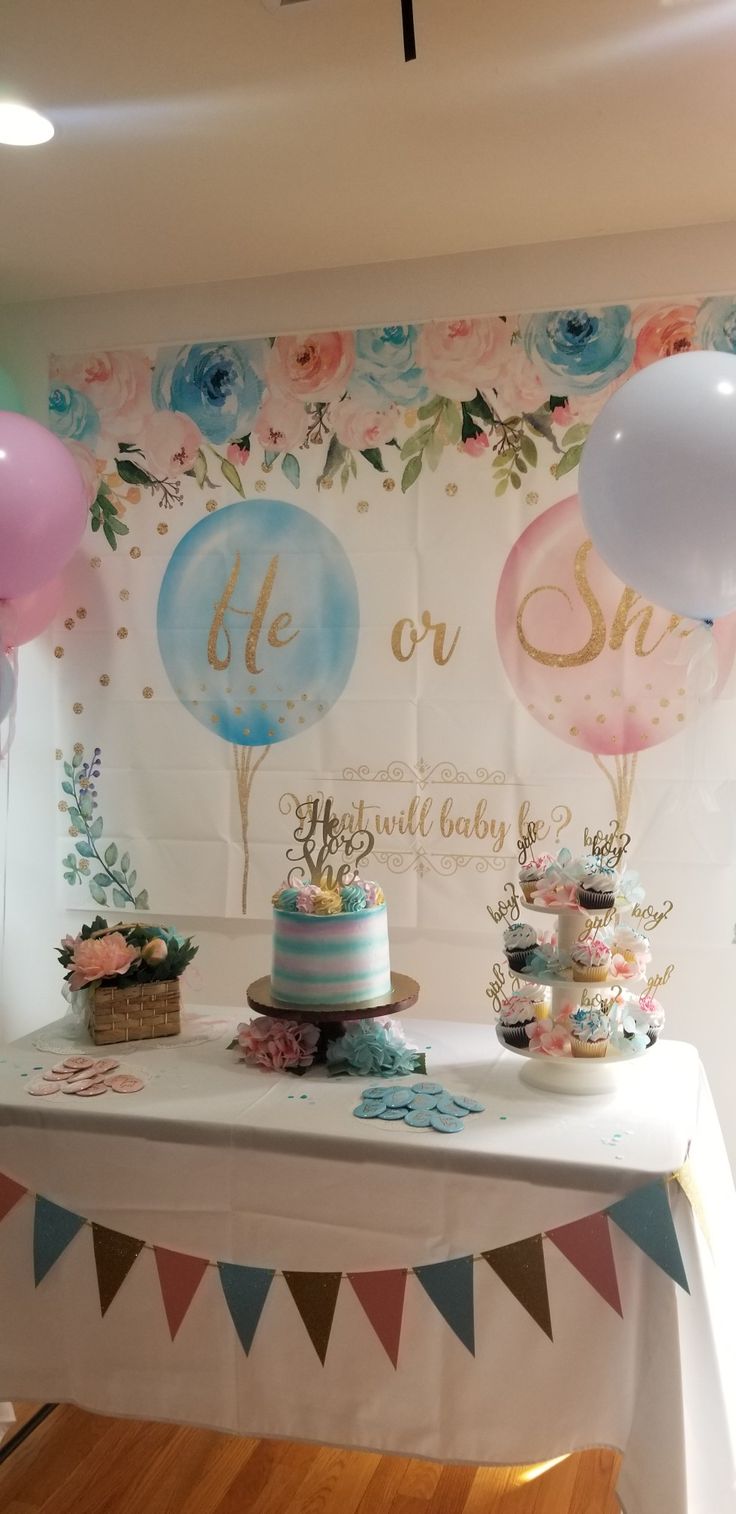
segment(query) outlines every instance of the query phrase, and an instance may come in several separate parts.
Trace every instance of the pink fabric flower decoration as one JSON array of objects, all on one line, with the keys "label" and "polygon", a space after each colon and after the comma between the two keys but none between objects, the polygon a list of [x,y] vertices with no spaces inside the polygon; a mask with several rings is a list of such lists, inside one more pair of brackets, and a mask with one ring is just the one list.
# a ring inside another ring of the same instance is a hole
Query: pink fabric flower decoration
[{"label": "pink fabric flower decoration", "polygon": [[180,412],[159,410],[150,413],[141,425],[136,439],[145,457],[146,462],[152,474],[159,479],[175,477],[184,473],[192,466],[202,441],[198,427],[190,417]]},{"label": "pink fabric flower decoration", "polygon": [[339,399],[344,392],[355,361],[354,337],[351,332],[331,331],[295,337],[283,336],[277,337],[269,358],[266,377],[269,391],[290,395],[303,401]]},{"label": "pink fabric flower decoration", "polygon": [[509,324],[498,317],[484,319],[431,322],[421,328],[416,347],[417,361],[424,370],[424,380],[430,390],[452,399],[472,399],[476,391],[493,388],[498,372],[499,359],[503,357],[510,344]]},{"label": "pink fabric flower decoration", "polygon": [[302,446],[307,436],[309,417],[303,401],[287,394],[273,393],[265,396],[260,407],[254,427],[255,435],[266,450],[281,452],[296,450]]},{"label": "pink fabric flower decoration", "polygon": [[662,358],[694,350],[699,345],[696,334],[695,326],[698,310],[697,305],[682,305],[667,309],[644,307],[634,314],[635,327],[641,322],[636,341],[633,363],[634,369],[640,369]]},{"label": "pink fabric flower decoration", "polygon": [[307,1067],[313,1064],[320,1036],[319,1028],[313,1024],[282,1020],[265,1016],[261,1016],[238,1027],[238,1040],[244,1062],[248,1065],[260,1067],[266,1070],[284,1071],[299,1067]]},{"label": "pink fabric flower decoration", "polygon": [[479,433],[466,439],[462,446],[464,452],[473,457],[480,457],[489,448],[489,438],[486,432],[480,431]]},{"label": "pink fabric flower decoration", "polygon": [[[125,974],[133,962],[137,961],[139,955],[136,949],[130,946],[119,931],[102,936],[85,939],[78,937],[73,942],[72,974],[69,980],[70,990],[75,991],[106,977]],[[70,945],[70,938],[66,937],[63,945]]]},{"label": "pink fabric flower decoration", "polygon": [[399,427],[400,415],[398,408],[392,404],[384,409],[372,409],[347,396],[331,409],[330,418],[337,438],[345,446],[356,451],[379,447],[395,438]]},{"label": "pink fabric flower decoration", "polygon": [[630,979],[638,977],[641,971],[640,965],[636,961],[632,962],[618,952],[611,958],[610,972],[613,977],[624,979]]},{"label": "pink fabric flower decoration", "polygon": [[299,912],[306,913],[314,913],[314,900],[321,891],[317,885],[311,884],[303,884],[298,889],[296,904],[296,908]]},{"label": "pink fabric flower decoration", "polygon": [[533,903],[548,905],[554,907],[578,906],[576,884],[565,884],[560,882],[538,886],[533,892]]},{"label": "pink fabric flower decoration", "polygon": [[531,1049],[549,1056],[566,1056],[571,1054],[571,1040],[569,1030],[558,1022],[552,1023],[548,1020],[538,1021],[527,1027],[527,1034]]}]

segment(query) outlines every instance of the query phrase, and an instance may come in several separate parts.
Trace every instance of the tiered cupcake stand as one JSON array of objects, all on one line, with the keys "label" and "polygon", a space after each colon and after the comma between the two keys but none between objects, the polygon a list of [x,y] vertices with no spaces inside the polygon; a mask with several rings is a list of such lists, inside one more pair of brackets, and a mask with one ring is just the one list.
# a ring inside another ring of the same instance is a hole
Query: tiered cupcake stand
[{"label": "tiered cupcake stand", "polygon": [[[505,1051],[524,1059],[525,1065],[521,1074],[523,1082],[557,1093],[596,1094],[616,1089],[623,1074],[643,1053],[624,1052],[609,1044],[605,1058],[553,1056],[527,1048],[511,1046],[505,1040],[499,1023],[496,1034]],[[572,968],[561,968],[560,972],[510,971],[520,983],[530,983],[551,989],[550,1019],[555,1020],[569,1002],[579,1006],[586,990],[590,998],[620,988],[619,1004],[637,999],[646,984],[643,976],[624,979],[611,976],[604,980],[582,982],[573,980]],[[557,955],[564,962],[578,939],[588,930],[591,920],[607,914],[608,910],[596,911],[572,905],[560,906],[525,903],[524,907],[532,913],[557,917]]]}]

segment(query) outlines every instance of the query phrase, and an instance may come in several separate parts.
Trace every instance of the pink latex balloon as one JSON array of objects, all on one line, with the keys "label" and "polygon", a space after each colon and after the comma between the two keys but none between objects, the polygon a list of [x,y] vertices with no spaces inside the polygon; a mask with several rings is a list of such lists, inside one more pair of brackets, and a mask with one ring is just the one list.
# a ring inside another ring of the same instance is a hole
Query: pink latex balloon
[{"label": "pink latex balloon", "polygon": [[13,600],[0,600],[0,650],[6,651],[29,642],[41,634],[49,625],[57,613],[61,602],[62,582],[57,578],[26,595]]},{"label": "pink latex balloon", "polygon": [[66,447],[49,429],[24,415],[3,411],[0,415],[0,599],[12,599],[26,594],[55,577],[71,556],[82,537],[87,517],[87,495],[79,469]]},{"label": "pink latex balloon", "polygon": [[[599,557],[586,534],[576,495],[546,510],[519,536],[504,565],[496,599],[496,634],[507,676],[530,714],[551,734],[590,753],[615,756],[640,751],[672,737],[703,709],[688,669],[688,647],[706,634],[703,627],[652,605],[621,583]],[[725,683],[736,653],[736,614],[717,622],[714,633],[718,665],[714,696]]]}]

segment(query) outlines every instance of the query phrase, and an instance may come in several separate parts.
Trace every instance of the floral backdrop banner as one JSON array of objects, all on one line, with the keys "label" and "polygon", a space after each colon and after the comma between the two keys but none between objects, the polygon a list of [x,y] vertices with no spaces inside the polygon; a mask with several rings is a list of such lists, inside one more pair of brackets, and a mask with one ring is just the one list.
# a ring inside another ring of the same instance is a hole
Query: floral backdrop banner
[{"label": "floral backdrop banner", "polygon": [[[393,924],[451,940],[477,932],[497,951],[488,915],[515,874],[518,839],[533,821],[546,850],[583,845],[584,835],[617,820],[634,838],[631,850],[663,922],[682,900],[712,947],[728,943],[731,837],[723,816],[732,749],[728,685],[736,644],[732,618],[717,628],[718,696],[705,703],[693,675],[698,631],[615,580],[586,540],[576,498],[577,468],[591,423],[611,393],[641,366],[695,346],[736,351],[736,300],[724,297],[670,304],[510,314],[448,322],[53,357],[49,421],[75,454],[89,486],[90,532],[70,574],[57,636],[58,877],[64,905],[266,920],[301,800],[316,793],[333,795],[337,811],[377,835],[370,868],[388,890]],[[722,912],[703,905],[706,875],[718,867]]]}]

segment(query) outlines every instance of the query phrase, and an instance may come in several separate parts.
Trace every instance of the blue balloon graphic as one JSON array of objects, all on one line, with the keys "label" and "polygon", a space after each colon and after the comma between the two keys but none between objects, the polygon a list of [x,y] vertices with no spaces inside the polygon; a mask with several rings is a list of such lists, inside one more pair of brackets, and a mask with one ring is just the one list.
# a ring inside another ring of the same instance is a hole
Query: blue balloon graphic
[{"label": "blue balloon graphic", "polygon": [[282,501],[240,501],[203,518],[183,537],[171,556],[160,590],[157,616],[159,645],[166,672],[179,699],[197,720],[227,742],[246,747],[271,745],[298,735],[320,720],[342,692],[354,663],[359,627],[359,605],[356,581],[350,562],[334,533],[308,512]]}]

